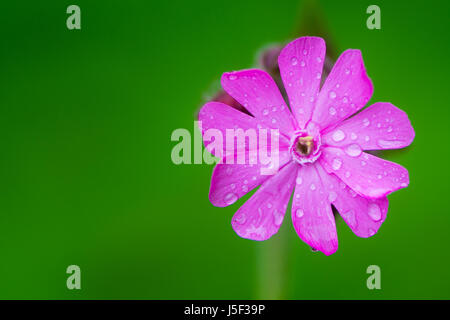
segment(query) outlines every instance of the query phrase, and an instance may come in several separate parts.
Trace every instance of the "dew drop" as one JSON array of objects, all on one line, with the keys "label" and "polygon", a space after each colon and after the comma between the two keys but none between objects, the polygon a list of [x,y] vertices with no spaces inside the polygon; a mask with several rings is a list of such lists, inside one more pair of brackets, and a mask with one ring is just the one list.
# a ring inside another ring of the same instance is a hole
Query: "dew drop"
[{"label": "dew drop", "polygon": [[300,64],[301,67],[305,67],[306,63],[303,61],[301,61]]},{"label": "dew drop", "polygon": [[313,192],[316,188],[315,184],[311,184],[310,187],[310,188]]},{"label": "dew drop", "polygon": [[363,121],[363,125],[366,127],[370,125],[370,122],[366,117]]},{"label": "dew drop", "polygon": [[368,208],[368,213],[371,219],[375,221],[379,221],[381,218],[381,211],[379,206],[375,203],[371,203]]},{"label": "dew drop", "polygon": [[330,91],[329,94],[329,98],[333,99],[336,98],[336,93],[334,91]]},{"label": "dew drop", "polygon": [[291,63],[293,66],[297,65],[298,61],[296,57],[294,57],[291,59]]},{"label": "dew drop", "polygon": [[234,193],[228,193],[224,198],[224,202],[228,205],[230,205],[236,202],[238,198],[238,196]]},{"label": "dew drop", "polygon": [[337,142],[341,141],[345,139],[345,133],[341,130],[339,129],[335,131],[332,136],[333,140]]},{"label": "dew drop", "polygon": [[342,165],[342,160],[339,158],[335,158],[332,163],[332,169],[336,171],[340,169]]},{"label": "dew drop", "polygon": [[296,210],[296,214],[297,218],[300,218],[304,216],[304,211],[301,209],[299,208]]},{"label": "dew drop", "polygon": [[237,78],[237,76],[233,74],[232,74],[228,76],[228,79],[233,81],[234,80],[238,79]]},{"label": "dew drop", "polygon": [[269,110],[268,109],[264,109],[263,111],[263,115],[267,115],[269,112]]},{"label": "dew drop", "polygon": [[393,130],[392,126],[389,126],[387,130],[388,133],[392,132]]},{"label": "dew drop", "polygon": [[352,132],[351,134],[351,138],[352,140],[356,140],[357,139],[357,135],[356,134]]},{"label": "dew drop", "polygon": [[345,151],[349,156],[354,157],[359,157],[357,156],[361,155],[362,151],[359,145],[357,144],[352,144],[346,147]]},{"label": "dew drop", "polygon": [[382,140],[378,140],[378,145],[382,148],[395,148],[403,146],[403,142],[401,141],[392,141],[386,140],[380,139]]},{"label": "dew drop", "polygon": [[329,194],[328,198],[329,202],[333,202],[337,199],[337,195],[336,192],[332,191]]},{"label": "dew drop", "polygon": [[330,115],[335,115],[336,113],[336,109],[332,107],[330,107],[329,110]]},{"label": "dew drop", "polygon": [[282,214],[276,210],[275,210],[273,214],[274,218],[274,222],[277,226],[281,225],[282,222],[284,217],[283,218],[283,214]]},{"label": "dew drop", "polygon": [[239,213],[241,214],[236,215],[234,219],[234,221],[240,224],[244,224],[246,222],[246,218],[244,214],[243,213]]},{"label": "dew drop", "polygon": [[301,177],[297,177],[296,180],[296,184],[300,185],[301,183],[302,185],[302,181],[303,181]]}]

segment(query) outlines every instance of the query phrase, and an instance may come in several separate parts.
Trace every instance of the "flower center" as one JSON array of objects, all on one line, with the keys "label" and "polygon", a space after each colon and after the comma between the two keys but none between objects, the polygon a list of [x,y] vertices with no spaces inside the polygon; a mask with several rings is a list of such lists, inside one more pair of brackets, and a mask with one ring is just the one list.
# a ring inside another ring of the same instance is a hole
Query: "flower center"
[{"label": "flower center", "polygon": [[296,131],[291,138],[290,151],[293,160],[303,165],[315,162],[321,154],[321,140],[319,128],[313,123],[310,123],[306,129],[302,130]]},{"label": "flower center", "polygon": [[312,153],[314,146],[314,142],[312,137],[310,136],[304,136],[306,137],[302,137],[298,138],[296,148],[297,152],[302,156],[308,156]]}]

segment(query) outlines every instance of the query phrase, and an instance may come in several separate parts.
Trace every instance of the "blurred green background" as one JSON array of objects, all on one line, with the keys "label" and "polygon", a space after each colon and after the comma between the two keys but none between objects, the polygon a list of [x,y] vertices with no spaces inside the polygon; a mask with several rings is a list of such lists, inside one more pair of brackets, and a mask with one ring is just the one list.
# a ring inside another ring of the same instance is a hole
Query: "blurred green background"
[{"label": "blurred green background", "polygon": [[[376,236],[366,239],[355,237],[342,220],[338,221],[339,251],[330,257],[314,252],[297,237],[288,214],[278,235],[262,243],[239,238],[230,226],[231,216],[248,197],[227,208],[215,208],[207,201],[212,165],[174,165],[171,161],[171,132],[177,128],[188,128],[192,133],[195,113],[223,72],[252,67],[258,50],[270,43],[283,42],[305,34],[296,33],[301,18],[310,15],[300,0],[278,1],[93,1],[7,1],[2,3],[0,27],[0,298],[51,299],[252,299],[256,298],[333,299],[450,298],[450,261],[449,154],[449,18],[449,1],[376,1],[381,9],[381,30],[368,30],[366,9],[373,1],[320,1],[320,7],[339,53],[348,48],[361,48],[369,75],[374,82],[375,92],[371,102],[390,101],[408,113],[416,132],[416,139],[411,147],[401,152],[386,153],[384,157],[408,167],[411,180],[410,187],[391,195],[388,218]],[[79,32],[66,29],[66,9],[71,3],[81,6],[82,28]],[[83,289],[70,291],[66,287],[66,267],[71,264],[80,265]],[[366,268],[372,264],[381,266],[381,290],[368,290]]]}]

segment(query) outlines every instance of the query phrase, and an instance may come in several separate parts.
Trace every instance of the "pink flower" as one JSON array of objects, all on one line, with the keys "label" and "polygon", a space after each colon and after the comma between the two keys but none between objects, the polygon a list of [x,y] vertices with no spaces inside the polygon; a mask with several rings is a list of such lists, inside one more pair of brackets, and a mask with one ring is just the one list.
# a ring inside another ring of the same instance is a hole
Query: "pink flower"
[{"label": "pink flower", "polygon": [[220,130],[225,137],[225,130],[237,126],[245,130],[251,128],[275,128],[280,130],[280,170],[274,175],[264,175],[260,173],[261,165],[242,165],[218,163],[213,171],[209,198],[212,204],[219,207],[228,206],[256,187],[261,186],[253,195],[232,217],[232,227],[240,237],[255,240],[266,240],[277,232],[282,222],[291,196],[294,191],[291,213],[293,225],[299,237],[311,247],[328,255],[333,254],[338,248],[335,220],[332,210],[333,205],[354,233],[360,237],[370,237],[376,233],[386,217],[388,206],[387,195],[409,184],[408,171],[400,165],[377,157],[363,151],[404,148],[412,142],[415,134],[406,113],[388,102],[378,102],[359,112],[371,98],[374,86],[366,73],[360,50],[350,49],[343,52],[321,88],[320,83],[326,48],[324,40],[316,37],[302,37],[291,42],[281,51],[278,60],[281,75],[289,100],[289,109],[274,81],[266,72],[255,69],[224,73],[221,80],[223,89],[250,112],[253,117],[219,102],[209,102],[204,105],[199,114],[203,132],[211,127]]}]

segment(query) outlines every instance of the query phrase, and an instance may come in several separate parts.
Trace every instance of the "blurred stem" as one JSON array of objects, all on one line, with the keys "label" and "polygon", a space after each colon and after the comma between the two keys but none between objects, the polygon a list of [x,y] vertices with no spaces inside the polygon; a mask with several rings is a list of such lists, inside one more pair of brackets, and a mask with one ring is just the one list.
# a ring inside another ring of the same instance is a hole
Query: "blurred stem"
[{"label": "blurred stem", "polygon": [[268,300],[282,299],[286,298],[287,292],[287,274],[288,243],[287,232],[283,232],[281,231],[273,238],[263,243],[265,244],[258,248],[258,254],[259,258],[258,264],[259,268],[258,279],[259,286],[258,288],[257,299],[270,299]]}]

